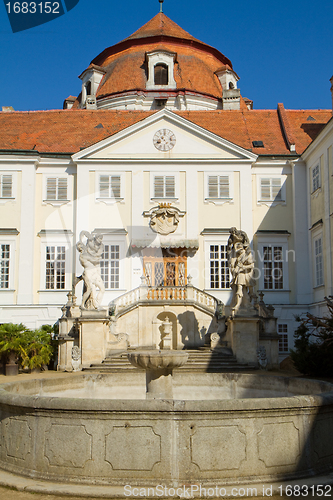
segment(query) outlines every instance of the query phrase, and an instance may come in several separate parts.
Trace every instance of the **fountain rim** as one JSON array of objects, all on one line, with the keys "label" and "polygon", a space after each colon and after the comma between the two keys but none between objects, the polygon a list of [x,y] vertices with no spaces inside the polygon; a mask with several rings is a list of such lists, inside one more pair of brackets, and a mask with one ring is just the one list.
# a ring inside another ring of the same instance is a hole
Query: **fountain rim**
[{"label": "fountain rim", "polygon": [[[24,408],[30,408],[36,410],[65,410],[89,412],[103,411],[108,412],[118,411],[127,412],[171,412],[175,413],[190,412],[236,412],[277,410],[278,409],[291,410],[297,408],[307,408],[312,409],[328,405],[333,405],[333,383],[316,379],[296,378],[300,383],[305,382],[317,386],[317,390],[312,394],[296,394],[292,396],[280,396],[253,398],[192,400],[172,399],[124,399],[80,398],[61,396],[52,396],[40,394],[28,394],[12,392],[19,383],[21,390],[25,386],[34,386],[36,390],[42,390],[49,385],[55,388],[55,381],[59,382],[59,387],[64,379],[68,383],[68,375],[56,379],[44,378],[32,379],[18,382],[14,381],[0,384],[0,404]],[[86,379],[99,378],[102,374],[81,373],[71,380],[79,381]],[[294,377],[275,375],[266,375],[265,379],[270,378],[279,379],[282,383]],[[227,375],[254,377],[261,376],[258,374],[240,374],[236,372],[228,372]],[[322,388],[322,392],[318,392],[318,384]],[[110,372],[102,376],[113,376]]]}]

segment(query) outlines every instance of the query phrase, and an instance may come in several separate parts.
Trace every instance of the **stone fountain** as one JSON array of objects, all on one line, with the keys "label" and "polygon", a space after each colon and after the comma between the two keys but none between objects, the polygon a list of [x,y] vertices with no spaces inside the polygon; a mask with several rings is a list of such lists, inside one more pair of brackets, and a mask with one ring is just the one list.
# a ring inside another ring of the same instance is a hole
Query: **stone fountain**
[{"label": "stone fountain", "polygon": [[185,364],[188,358],[188,353],[181,351],[173,351],[171,350],[166,352],[160,351],[138,351],[128,354],[128,358],[131,364],[139,368],[145,369],[146,373],[146,395],[147,399],[157,398],[168,399],[173,399],[172,369],[179,368]]}]

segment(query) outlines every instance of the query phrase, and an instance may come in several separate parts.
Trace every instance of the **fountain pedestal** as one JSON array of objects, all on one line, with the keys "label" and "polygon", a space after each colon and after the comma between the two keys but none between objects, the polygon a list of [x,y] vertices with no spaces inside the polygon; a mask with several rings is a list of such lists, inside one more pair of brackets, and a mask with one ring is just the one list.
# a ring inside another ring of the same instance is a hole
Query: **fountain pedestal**
[{"label": "fountain pedestal", "polygon": [[132,365],[146,370],[146,398],[149,399],[173,399],[172,370],[185,364],[188,358],[188,353],[180,351],[170,351],[166,352],[160,351],[136,351],[138,352],[129,353],[128,358]]}]

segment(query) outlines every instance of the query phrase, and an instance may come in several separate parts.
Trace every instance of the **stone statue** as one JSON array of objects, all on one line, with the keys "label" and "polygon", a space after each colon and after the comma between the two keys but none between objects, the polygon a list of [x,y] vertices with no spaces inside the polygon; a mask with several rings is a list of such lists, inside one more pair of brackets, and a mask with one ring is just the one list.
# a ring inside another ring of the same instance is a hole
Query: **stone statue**
[{"label": "stone statue", "polygon": [[254,263],[249,240],[245,232],[232,227],[229,232],[230,232],[227,247],[227,254],[229,269],[232,278],[231,281],[231,285],[233,293],[232,315],[234,315],[241,305],[244,297],[244,305],[249,307],[250,301],[254,295],[253,289],[255,282],[253,278],[254,268]]},{"label": "stone statue", "polygon": [[[87,231],[81,231],[80,236],[80,240],[76,246],[80,254],[79,260],[84,269],[82,274],[82,278],[84,281],[84,288],[81,307],[83,309],[98,309],[105,291],[104,283],[101,277],[100,260],[105,247],[102,242],[103,236],[99,234],[94,236]],[[82,242],[84,237],[86,237],[86,243]],[[99,289],[98,294],[97,293],[97,288]]]}]

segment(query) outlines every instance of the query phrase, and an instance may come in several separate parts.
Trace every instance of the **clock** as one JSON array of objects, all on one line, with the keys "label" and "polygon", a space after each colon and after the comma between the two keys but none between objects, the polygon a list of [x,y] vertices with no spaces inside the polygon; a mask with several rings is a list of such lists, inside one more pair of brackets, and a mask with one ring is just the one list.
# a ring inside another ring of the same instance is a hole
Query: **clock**
[{"label": "clock", "polygon": [[174,146],[176,142],[176,138],[174,134],[171,130],[167,129],[159,129],[155,134],[153,138],[153,143],[156,148],[161,151],[167,151],[171,150]]}]

